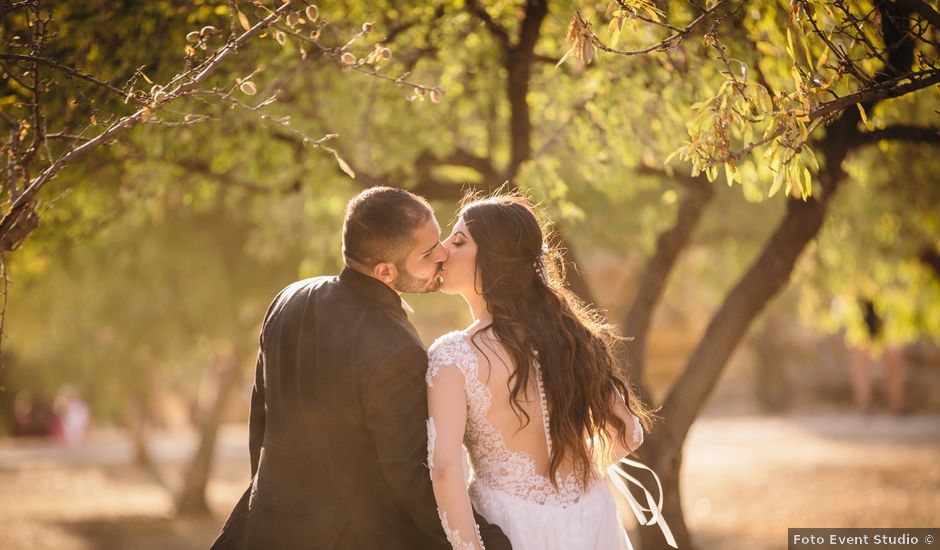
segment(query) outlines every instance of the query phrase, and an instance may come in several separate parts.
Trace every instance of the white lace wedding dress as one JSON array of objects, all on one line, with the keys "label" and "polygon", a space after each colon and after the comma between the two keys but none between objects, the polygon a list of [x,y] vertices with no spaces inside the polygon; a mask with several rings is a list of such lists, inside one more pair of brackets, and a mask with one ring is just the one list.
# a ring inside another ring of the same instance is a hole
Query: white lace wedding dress
[{"label": "white lace wedding dress", "polygon": [[[428,435],[428,465],[431,470],[442,524],[454,550],[484,549],[470,504],[491,523],[498,525],[508,537],[514,550],[627,550],[633,548],[622,526],[613,494],[604,475],[597,469],[592,472],[591,483],[582,490],[574,473],[566,474],[555,486],[536,469],[536,461],[530,453],[512,449],[505,443],[522,430],[500,432],[490,421],[491,411],[501,409],[504,414],[509,403],[494,403],[489,384],[494,384],[491,370],[481,377],[480,357],[466,332],[452,332],[438,339],[430,348],[427,377],[429,404]],[[630,475],[611,476],[642,524],[658,523],[671,544],[675,543],[660,515],[662,507],[644,487],[649,508],[639,505],[627,491],[624,482],[643,486]],[[541,402],[541,417],[531,416],[532,424],[544,431],[544,448],[538,450],[544,464],[551,451],[548,409],[540,371],[536,365],[536,382]],[[461,475],[459,481],[435,472],[445,460],[452,472],[458,459],[462,464],[461,442],[467,448],[474,476],[468,490]],[[633,448],[642,443],[642,429],[634,417]],[[639,463],[627,461],[623,465],[647,469]],[[641,511],[651,512],[652,517],[646,518]]]}]

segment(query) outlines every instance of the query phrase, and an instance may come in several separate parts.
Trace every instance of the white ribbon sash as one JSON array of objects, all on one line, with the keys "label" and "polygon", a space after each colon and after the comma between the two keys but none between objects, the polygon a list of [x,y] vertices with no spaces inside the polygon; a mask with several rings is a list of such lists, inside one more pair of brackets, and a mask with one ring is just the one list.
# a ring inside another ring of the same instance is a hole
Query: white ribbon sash
[{"label": "white ribbon sash", "polygon": [[[663,489],[660,479],[652,469],[639,462],[625,458],[607,468],[608,476],[631,507],[640,525],[651,525],[658,524],[668,544],[672,547],[678,549],[677,543],[662,514],[663,504]],[[630,466],[648,471],[652,474],[657,486],[660,497],[658,502],[640,481],[620,469],[618,466]],[[632,484],[640,488],[644,492],[649,508],[642,506],[633,496],[629,490],[628,483]],[[650,518],[645,517],[644,512],[650,512]],[[632,543],[628,539],[628,546],[633,550]]]}]

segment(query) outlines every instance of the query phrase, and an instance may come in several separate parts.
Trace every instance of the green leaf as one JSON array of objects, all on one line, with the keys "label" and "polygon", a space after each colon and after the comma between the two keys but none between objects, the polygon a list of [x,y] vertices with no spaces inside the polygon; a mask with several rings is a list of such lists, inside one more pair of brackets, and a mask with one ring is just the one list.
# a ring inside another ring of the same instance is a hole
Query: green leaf
[{"label": "green leaf", "polygon": [[819,170],[819,166],[818,161],[815,155],[813,150],[808,145],[803,145],[801,153],[801,160],[803,160],[804,164],[807,164],[812,167],[813,171],[818,172]]}]

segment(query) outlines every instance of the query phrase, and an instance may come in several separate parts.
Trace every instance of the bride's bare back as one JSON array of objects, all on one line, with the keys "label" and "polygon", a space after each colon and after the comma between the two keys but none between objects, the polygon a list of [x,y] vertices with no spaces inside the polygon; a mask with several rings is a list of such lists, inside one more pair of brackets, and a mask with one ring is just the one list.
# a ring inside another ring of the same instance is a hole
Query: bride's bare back
[{"label": "bride's bare back", "polygon": [[[543,393],[540,389],[537,369],[529,373],[526,389],[518,396],[517,404],[526,415],[521,415],[519,409],[513,407],[511,400],[511,377],[516,368],[507,350],[491,333],[486,331],[476,334],[468,332],[467,337],[476,358],[478,378],[490,393],[492,400],[485,419],[501,436],[507,448],[511,451],[526,454],[533,462],[537,473],[547,479],[549,474],[550,441],[547,437],[547,419],[543,413]],[[557,474],[560,479],[565,479],[572,470],[571,461],[565,461]]]}]

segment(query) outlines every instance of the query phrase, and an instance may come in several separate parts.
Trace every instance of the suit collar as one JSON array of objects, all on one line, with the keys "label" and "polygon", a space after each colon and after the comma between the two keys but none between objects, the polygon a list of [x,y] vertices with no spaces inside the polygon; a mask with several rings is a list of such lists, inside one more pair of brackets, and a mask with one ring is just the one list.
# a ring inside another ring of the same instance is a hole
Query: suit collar
[{"label": "suit collar", "polygon": [[348,267],[344,267],[339,276],[341,282],[369,300],[374,302],[400,316],[407,317],[404,308],[408,307],[398,293],[379,280],[368,276]]}]

